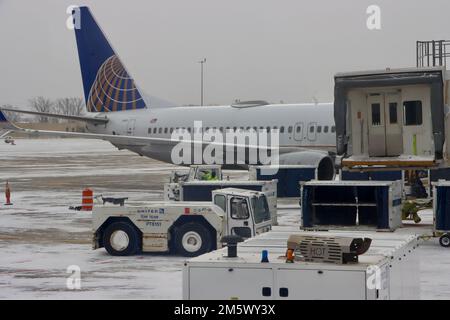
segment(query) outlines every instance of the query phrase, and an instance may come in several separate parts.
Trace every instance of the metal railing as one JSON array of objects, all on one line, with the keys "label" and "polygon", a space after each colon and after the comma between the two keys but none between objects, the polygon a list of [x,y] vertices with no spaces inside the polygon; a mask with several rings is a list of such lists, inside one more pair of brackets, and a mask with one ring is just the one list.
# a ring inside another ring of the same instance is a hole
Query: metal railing
[{"label": "metal railing", "polygon": [[442,66],[446,67],[447,63],[447,58],[450,58],[450,40],[433,40],[429,41],[416,41],[416,62],[417,67],[421,67]]}]

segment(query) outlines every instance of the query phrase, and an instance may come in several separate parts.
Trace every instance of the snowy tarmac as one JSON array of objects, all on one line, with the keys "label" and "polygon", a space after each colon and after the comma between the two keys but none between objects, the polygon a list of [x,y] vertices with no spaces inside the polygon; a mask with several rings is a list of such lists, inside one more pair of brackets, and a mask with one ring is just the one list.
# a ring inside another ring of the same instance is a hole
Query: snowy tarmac
[{"label": "snowy tarmac", "polygon": [[[12,207],[3,206],[4,198],[1,194],[0,211],[0,299],[181,299],[181,269],[184,258],[165,254],[147,254],[130,257],[111,257],[103,249],[91,250],[91,216],[89,212],[78,212],[67,209],[72,205],[81,205],[81,190],[85,187],[91,187],[96,195],[101,194],[109,196],[126,196],[130,198],[129,203],[162,199],[163,184],[168,181],[170,172],[177,167],[135,155],[127,151],[119,151],[107,142],[76,139],[18,139],[15,146],[0,142],[0,189],[3,193],[5,180],[9,180],[12,190]],[[421,299],[450,299],[450,250],[440,247],[436,238],[424,242],[418,251],[421,259]],[[298,223],[300,215],[298,208],[280,205],[279,220],[281,225]],[[81,272],[81,289],[70,289],[66,286],[69,275],[67,267],[77,265]],[[432,220],[431,211],[422,214],[424,224],[430,224]],[[229,172],[230,177],[241,176],[240,172]]]}]

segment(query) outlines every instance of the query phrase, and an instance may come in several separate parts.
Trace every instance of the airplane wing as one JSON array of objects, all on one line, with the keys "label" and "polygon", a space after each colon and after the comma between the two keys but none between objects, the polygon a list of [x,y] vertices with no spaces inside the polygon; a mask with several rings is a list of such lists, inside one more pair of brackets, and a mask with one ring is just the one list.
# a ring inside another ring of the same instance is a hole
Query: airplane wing
[{"label": "airplane wing", "polygon": [[[277,148],[273,146],[266,147],[262,146],[245,145],[222,142],[206,141],[202,140],[180,139],[149,137],[145,137],[121,135],[101,134],[93,133],[71,132],[62,131],[42,130],[28,129],[20,127],[16,124],[8,120],[2,111],[17,111],[13,109],[1,108],[0,111],[0,138],[6,136],[8,133],[16,131],[23,132],[36,136],[70,137],[89,139],[99,139],[108,141],[114,144],[125,145],[146,145],[150,143],[161,143],[165,144],[188,143],[204,145],[204,144],[228,147],[252,148],[273,150]],[[97,118],[93,121],[101,120],[103,124],[106,119]],[[26,111],[26,113],[35,113],[34,111]],[[36,113],[41,115],[45,115],[45,113]],[[94,118],[89,118],[90,122]],[[84,117],[76,117],[79,118],[86,118]]]},{"label": "airplane wing", "polygon": [[125,145],[146,145],[150,143],[162,143],[167,144],[188,143],[204,145],[214,145],[228,147],[250,148],[274,150],[278,147],[272,146],[256,146],[243,144],[237,144],[222,142],[207,141],[201,140],[179,139],[149,137],[145,137],[121,135],[101,134],[93,133],[71,132],[62,131],[42,130],[28,129],[22,128],[10,122],[15,128],[9,132],[15,131],[24,132],[36,136],[70,137],[74,138],[97,139],[108,141],[114,144]]},{"label": "airplane wing", "polygon": [[0,138],[6,137],[8,134],[12,132],[11,130],[3,129],[4,130],[0,130]]},{"label": "airplane wing", "polygon": [[11,123],[1,111],[1,108],[0,110],[0,138],[6,137],[14,128],[14,127]]},{"label": "airplane wing", "polygon": [[58,118],[86,122],[96,124],[104,124],[108,122],[108,120],[106,117],[102,118],[96,117],[74,116],[66,115],[51,113],[40,112],[27,110],[23,110],[7,108],[1,108],[1,110],[11,112],[15,112],[19,113],[37,115],[41,116]]}]

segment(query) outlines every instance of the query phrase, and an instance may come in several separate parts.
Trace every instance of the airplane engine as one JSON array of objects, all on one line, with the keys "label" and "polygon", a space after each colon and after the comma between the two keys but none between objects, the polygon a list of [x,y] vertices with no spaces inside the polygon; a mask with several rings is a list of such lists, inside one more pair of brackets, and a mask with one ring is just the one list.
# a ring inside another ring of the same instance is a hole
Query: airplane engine
[{"label": "airplane engine", "polygon": [[317,169],[317,180],[333,180],[335,177],[335,164],[333,159],[327,152],[313,151],[297,151],[299,152],[294,152],[280,155],[279,159],[280,165],[300,165],[315,166]]}]

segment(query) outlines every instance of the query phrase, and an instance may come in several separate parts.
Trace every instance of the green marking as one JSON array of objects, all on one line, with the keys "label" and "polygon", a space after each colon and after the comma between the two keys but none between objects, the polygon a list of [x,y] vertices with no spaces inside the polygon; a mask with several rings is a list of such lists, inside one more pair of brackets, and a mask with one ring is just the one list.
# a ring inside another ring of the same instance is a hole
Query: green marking
[{"label": "green marking", "polygon": [[417,155],[417,137],[415,133],[413,136],[413,154],[416,155]]}]

